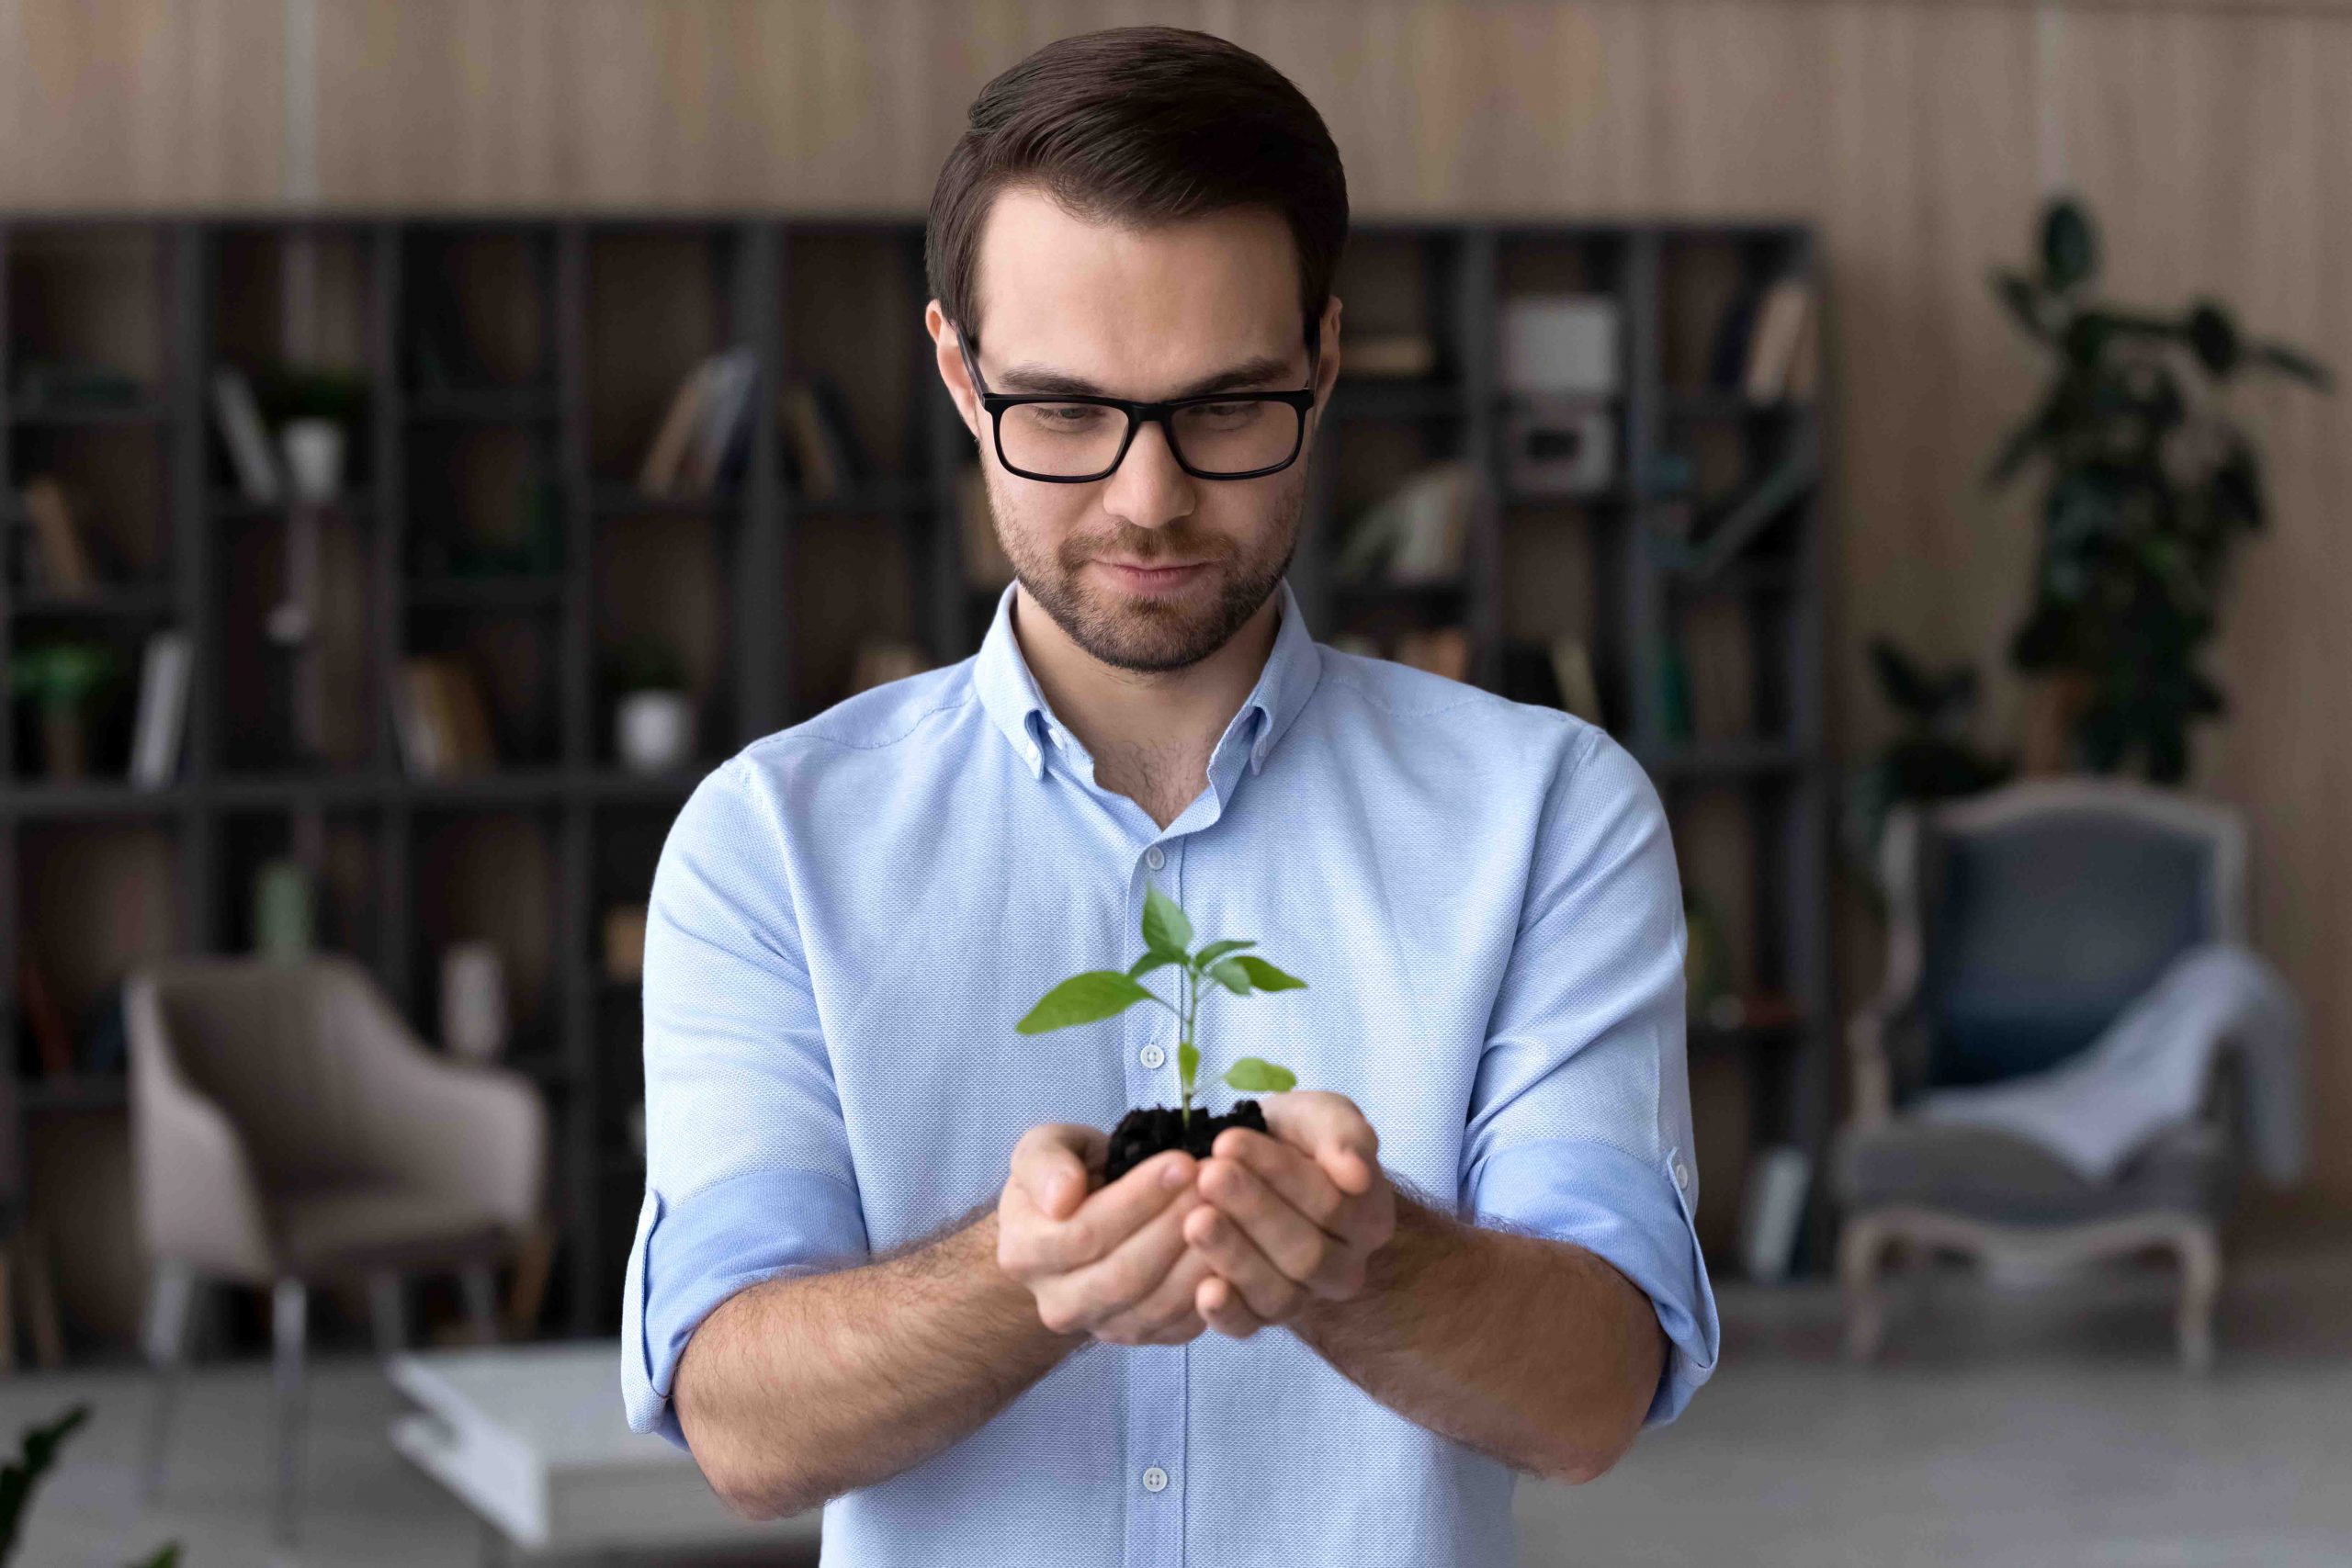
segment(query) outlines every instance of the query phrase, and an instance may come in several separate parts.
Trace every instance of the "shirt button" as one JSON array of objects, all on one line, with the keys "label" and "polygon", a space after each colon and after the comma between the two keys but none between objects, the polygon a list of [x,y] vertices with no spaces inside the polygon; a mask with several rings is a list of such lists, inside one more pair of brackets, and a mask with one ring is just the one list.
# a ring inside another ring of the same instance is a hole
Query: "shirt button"
[{"label": "shirt button", "polygon": [[1166,856],[1159,846],[1155,845],[1147,849],[1145,855],[1146,863],[1152,869],[1157,870],[1163,867]]},{"label": "shirt button", "polygon": [[1690,1185],[1690,1178],[1689,1168],[1683,1159],[1677,1157],[1673,1164],[1672,1170],[1674,1179],[1678,1186],[1687,1192]]},{"label": "shirt button", "polygon": [[1142,1473],[1142,1483],[1147,1491],[1157,1494],[1168,1486],[1169,1477],[1164,1470],[1157,1466],[1146,1468]]},{"label": "shirt button", "polygon": [[1157,1043],[1150,1043],[1143,1047],[1139,1054],[1139,1059],[1143,1066],[1149,1069],[1159,1069],[1165,1062],[1165,1054],[1162,1047]]}]

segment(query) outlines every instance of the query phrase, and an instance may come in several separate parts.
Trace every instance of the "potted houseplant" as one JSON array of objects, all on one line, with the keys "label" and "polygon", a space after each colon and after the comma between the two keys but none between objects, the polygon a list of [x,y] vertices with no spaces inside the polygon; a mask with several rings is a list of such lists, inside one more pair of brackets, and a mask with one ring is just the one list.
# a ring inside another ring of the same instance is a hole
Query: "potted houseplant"
[{"label": "potted houseplant", "polygon": [[12,688],[16,695],[31,699],[38,707],[41,722],[44,770],[49,779],[61,781],[81,779],[89,772],[85,709],[88,700],[111,681],[119,670],[115,649],[102,643],[59,638],[21,649],[13,665]]},{"label": "potted houseplant", "polygon": [[330,502],[342,488],[349,433],[364,412],[367,389],[364,378],[347,372],[311,369],[282,372],[264,379],[255,398],[262,410],[277,427],[293,493],[299,501],[312,502]]},{"label": "potted houseplant", "polygon": [[[89,1405],[78,1403],[46,1425],[31,1427],[24,1431],[19,1456],[0,1468],[0,1562],[8,1562],[18,1547],[25,1509],[36,1487],[54,1462],[56,1454],[65,1438],[89,1417]],[[137,1564],[133,1568],[172,1568],[179,1560],[179,1547],[173,1542]]]},{"label": "potted houseplant", "polygon": [[2013,759],[1986,755],[1971,739],[1966,729],[1979,694],[1978,671],[1966,664],[1934,671],[1917,663],[1889,639],[1881,636],[1869,644],[1870,662],[1883,694],[1900,716],[1903,728],[1877,757],[1856,771],[1847,787],[1841,819],[1843,846],[1853,867],[1882,898],[1880,852],[1887,818],[1897,806],[1956,798],[1977,794],[2005,782],[2015,770]]},{"label": "potted houseplant", "polygon": [[692,755],[695,743],[693,706],[681,661],[665,644],[642,637],[627,645],[612,661],[610,685],[618,694],[615,722],[616,749],[625,766],[638,773],[662,773],[682,767]]},{"label": "potted houseplant", "polygon": [[2011,646],[2012,661],[2029,676],[2027,773],[2078,764],[2107,773],[2136,761],[2156,783],[2177,783],[2188,771],[2188,725],[2223,710],[2222,694],[2198,667],[2200,650],[2215,631],[2230,546],[2262,525],[2267,508],[2255,445],[2222,412],[2222,395],[2242,372],[2280,373],[2325,390],[2331,373],[2298,349],[2245,336],[2222,304],[2202,299],[2175,315],[2116,309],[2086,297],[2098,261],[2090,215],[2075,200],[2058,198],[2044,210],[2038,262],[2028,271],[1996,270],[1992,287],[2023,330],[2053,356],[2053,379],[2041,404],[2004,442],[1987,477],[1997,487],[2037,459],[2047,459],[2041,547],[2031,606]]},{"label": "potted houseplant", "polygon": [[[1140,1001],[1155,1002],[1178,1015],[1180,1106],[1130,1109],[1111,1133],[1103,1181],[1107,1184],[1155,1154],[1180,1146],[1197,1157],[1207,1157],[1218,1134],[1231,1125],[1268,1132],[1262,1111],[1255,1100],[1240,1100],[1226,1116],[1192,1115],[1200,1055],[1195,1032],[1204,981],[1213,982],[1238,996],[1306,987],[1306,984],[1260,957],[1239,951],[1256,945],[1254,940],[1221,939],[1190,952],[1193,928],[1182,908],[1154,886],[1148,886],[1141,927],[1146,952],[1129,969],[1084,971],[1056,985],[1015,1025],[1016,1032],[1031,1034],[1110,1018]],[[1221,1077],[1227,1086],[1243,1092],[1283,1092],[1295,1087],[1296,1077],[1288,1069],[1254,1055],[1237,1059]],[[1176,967],[1179,1001],[1171,1003],[1141,984],[1142,976],[1171,964]]]}]

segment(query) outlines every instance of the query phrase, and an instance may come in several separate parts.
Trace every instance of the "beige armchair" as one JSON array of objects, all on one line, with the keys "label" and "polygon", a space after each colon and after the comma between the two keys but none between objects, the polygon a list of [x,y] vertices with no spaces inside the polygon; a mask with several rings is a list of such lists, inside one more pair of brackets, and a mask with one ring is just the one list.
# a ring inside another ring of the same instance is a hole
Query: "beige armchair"
[{"label": "beige armchair", "polygon": [[429,1269],[458,1271],[479,1337],[497,1337],[492,1268],[540,1236],[548,1139],[546,1109],[534,1085],[512,1071],[455,1065],[418,1041],[360,964],[344,956],[295,960],[214,957],[164,960],[138,970],[126,985],[133,1147],[141,1220],[154,1271],[145,1349],[158,1374],[145,1471],[150,1495],[157,1490],[195,1292],[209,1280],[267,1286],[272,1292],[277,1423],[277,1536],[292,1539],[308,1287],[329,1279],[367,1280],[379,1352],[401,1348],[402,1276]]}]

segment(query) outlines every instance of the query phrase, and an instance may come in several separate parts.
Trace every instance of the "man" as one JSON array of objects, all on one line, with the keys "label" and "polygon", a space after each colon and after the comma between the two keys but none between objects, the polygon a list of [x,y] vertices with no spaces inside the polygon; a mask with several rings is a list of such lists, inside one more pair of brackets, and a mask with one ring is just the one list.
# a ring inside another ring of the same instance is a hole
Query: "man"
[{"label": "man", "polygon": [[[868,691],[747,749],[699,785],[671,832],[654,882],[644,987],[650,1176],[628,1277],[622,1372],[631,1425],[685,1442],[725,1502],[754,1517],[824,1506],[824,1562],[854,1565],[1501,1564],[1514,1560],[1510,1496],[1518,1472],[1577,1482],[1606,1471],[1643,1426],[1673,1419],[1714,1365],[1719,1328],[1693,1231],[1679,879],[1657,796],[1623,749],[1571,716],[1314,642],[1284,579],[1302,517],[1306,461],[1340,363],[1340,301],[1329,294],[1348,211],[1339,156],[1312,106],[1257,56],[1200,33],[1136,28],[1059,40],[988,85],[932,206],[930,328],[941,373],[977,443],[999,536],[1017,572],[975,658]],[[1029,1037],[1012,1025],[1069,974],[1133,964],[1149,887],[1181,902],[1202,941],[1246,937],[1307,988],[1202,1006],[1203,1081],[1260,1052],[1297,1072],[1298,1089],[1261,1096],[1270,1133],[1227,1129],[1204,1160],[1169,1151],[1103,1185],[1104,1132],[1130,1106],[1174,1102],[1176,1037],[1163,1008]]]}]

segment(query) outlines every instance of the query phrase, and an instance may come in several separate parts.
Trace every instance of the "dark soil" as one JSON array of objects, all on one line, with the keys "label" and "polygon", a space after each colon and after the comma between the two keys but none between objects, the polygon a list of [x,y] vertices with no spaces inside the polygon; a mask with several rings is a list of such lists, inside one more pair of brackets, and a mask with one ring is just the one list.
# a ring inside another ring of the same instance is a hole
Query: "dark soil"
[{"label": "dark soil", "polygon": [[1254,1098],[1237,1100],[1230,1113],[1216,1117],[1199,1112],[1191,1117],[1188,1134],[1180,1108],[1159,1107],[1130,1109],[1111,1134],[1103,1184],[1117,1180],[1127,1170],[1162,1151],[1182,1147],[1197,1158],[1207,1158],[1216,1137],[1228,1127],[1243,1126],[1263,1134],[1270,1132],[1259,1103]]}]

